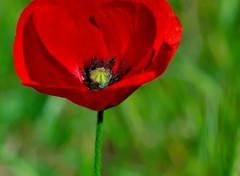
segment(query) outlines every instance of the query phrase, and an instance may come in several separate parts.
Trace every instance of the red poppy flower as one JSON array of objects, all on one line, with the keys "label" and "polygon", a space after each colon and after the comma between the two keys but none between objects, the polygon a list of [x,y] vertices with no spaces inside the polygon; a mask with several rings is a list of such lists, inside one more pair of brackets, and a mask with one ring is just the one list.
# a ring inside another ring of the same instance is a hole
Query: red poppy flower
[{"label": "red poppy flower", "polygon": [[23,85],[29,86],[43,93],[66,98],[75,103],[93,110],[100,111],[119,104],[140,86],[158,77],[164,72],[172,58],[180,42],[182,29],[179,21],[169,5],[165,0],[88,0],[84,1],[80,0],[33,0],[26,8],[19,19],[14,46],[14,63],[16,71],[21,80]]}]

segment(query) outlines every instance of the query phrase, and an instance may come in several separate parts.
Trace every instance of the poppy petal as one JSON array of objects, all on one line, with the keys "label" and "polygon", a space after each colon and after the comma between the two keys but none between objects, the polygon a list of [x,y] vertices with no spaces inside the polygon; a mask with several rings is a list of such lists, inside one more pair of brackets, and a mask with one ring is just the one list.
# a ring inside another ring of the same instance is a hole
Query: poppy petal
[{"label": "poppy petal", "polygon": [[166,27],[166,31],[164,35],[164,39],[151,64],[146,70],[151,70],[156,72],[157,76],[160,76],[166,69],[168,65],[172,59],[180,43],[182,35],[182,29],[181,25],[179,21],[175,15],[171,15],[171,17],[169,17],[169,22],[167,26]]},{"label": "poppy petal", "polygon": [[139,86],[151,81],[156,78],[160,76],[166,69],[174,54],[175,48],[171,47],[168,43],[164,42],[163,42],[160,49],[159,50],[156,54],[152,63],[147,67],[145,71],[140,72],[136,74],[131,75],[127,75],[122,79],[114,85],[110,86],[113,89],[117,87],[123,87],[130,86],[128,87],[135,86]]},{"label": "poppy petal", "polygon": [[77,35],[77,31],[76,27],[71,19],[64,10],[57,7],[45,6],[41,6],[36,8],[33,14],[33,21],[35,26],[36,32],[41,42],[48,51],[56,60],[58,62],[70,72],[73,72],[74,68],[76,67],[78,58],[77,53],[77,41],[76,37]]},{"label": "poppy petal", "polygon": [[18,22],[17,26],[16,35],[14,41],[13,49],[14,61],[14,66],[16,71],[22,82],[24,82],[29,83],[33,81],[29,78],[28,71],[27,71],[24,59],[23,44],[23,29],[28,19],[30,14],[32,14],[32,13],[34,9],[37,5],[38,4],[34,2],[36,1],[32,1],[27,7],[22,14]]},{"label": "poppy petal", "polygon": [[89,64],[89,62],[93,56],[101,58],[110,58],[111,56],[108,52],[102,33],[95,25],[92,20],[92,16],[96,11],[99,5],[100,4],[107,0],[90,0],[86,1],[78,0],[56,0],[56,2],[53,2],[66,11],[74,22],[77,27],[77,30],[78,36],[76,36],[78,42],[79,64],[81,65],[83,62]]},{"label": "poppy petal", "polygon": [[[71,65],[69,69],[73,70],[73,66],[77,63],[79,67],[83,67],[84,63],[89,62],[93,56],[97,56],[101,57],[108,56],[106,46],[101,33],[89,20],[90,14],[81,10],[77,12],[61,7],[58,3],[58,6],[48,5],[43,5],[34,11],[34,23],[35,21],[37,31],[43,43],[48,50],[52,54],[62,62],[67,62],[68,65]],[[75,7],[71,9],[76,9]]]},{"label": "poppy petal", "polygon": [[[61,87],[70,86],[76,86],[80,86],[79,81],[78,79],[74,77],[74,74],[69,72],[69,70],[55,59],[46,49],[39,39],[34,25],[33,18],[34,17],[30,16],[26,22],[25,26],[23,30],[23,34],[24,38],[23,42],[24,60],[26,69],[28,72],[29,78],[33,81],[43,85],[53,85]],[[28,84],[28,82],[25,83],[23,79],[23,84]]]},{"label": "poppy petal", "polygon": [[135,86],[127,87],[122,87],[114,89],[111,89],[107,88],[103,91],[92,91],[88,89],[84,89],[80,91],[79,89],[69,88],[62,88],[58,87],[41,85],[35,84],[29,84],[28,86],[32,87],[38,91],[42,93],[65,98],[81,106],[97,111],[105,110],[109,108],[117,105],[123,101],[139,87]]},{"label": "poppy petal", "polygon": [[153,15],[149,9],[143,4],[139,3],[135,3],[131,1],[111,1],[102,5],[97,12],[94,17],[95,17],[96,26],[102,31],[105,41],[110,53],[114,56],[117,56],[117,64],[120,64],[121,61],[125,62],[125,69],[130,68],[134,68],[134,65],[142,59],[152,48],[155,40],[156,32],[156,24],[155,19]]},{"label": "poppy petal", "polygon": [[165,33],[167,29],[166,26],[168,26],[171,21],[172,16],[176,16],[175,15],[171,7],[167,1],[165,0],[133,0],[133,1],[142,3],[146,5],[150,10],[153,14],[156,20],[157,24],[156,23],[157,31],[156,38],[154,46],[155,50],[156,49],[160,48],[160,46],[164,37]]}]

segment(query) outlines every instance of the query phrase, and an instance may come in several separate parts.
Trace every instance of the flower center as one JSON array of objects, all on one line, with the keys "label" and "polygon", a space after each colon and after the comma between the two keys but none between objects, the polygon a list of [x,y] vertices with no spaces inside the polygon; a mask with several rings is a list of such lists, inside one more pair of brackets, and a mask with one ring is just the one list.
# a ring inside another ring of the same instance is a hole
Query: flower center
[{"label": "flower center", "polygon": [[101,60],[94,57],[91,62],[90,66],[85,66],[85,68],[82,73],[82,81],[86,86],[88,89],[93,90],[100,90],[105,88],[114,83],[115,83],[122,77],[120,73],[120,68],[115,72],[114,73],[113,68],[115,64],[115,58],[109,59],[111,60],[101,59]]},{"label": "flower center", "polygon": [[105,67],[99,67],[101,68],[96,68],[96,69],[91,71],[90,74],[90,78],[93,82],[94,83],[98,83],[99,88],[103,88],[107,87],[112,77],[111,71],[107,69],[103,68]]}]

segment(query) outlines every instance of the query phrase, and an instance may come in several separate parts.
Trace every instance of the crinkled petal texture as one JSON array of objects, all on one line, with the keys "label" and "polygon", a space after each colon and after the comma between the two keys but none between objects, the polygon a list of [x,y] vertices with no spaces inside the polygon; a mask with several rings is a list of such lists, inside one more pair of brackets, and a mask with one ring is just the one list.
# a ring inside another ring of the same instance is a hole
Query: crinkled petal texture
[{"label": "crinkled petal texture", "polygon": [[[68,99],[75,103],[93,110],[100,111],[117,105],[124,100],[140,86],[154,79],[159,76],[164,72],[172,58],[180,42],[182,31],[181,24],[169,5],[165,0],[89,0],[85,1],[75,0],[33,0],[24,10],[18,22],[14,46],[14,63],[16,71],[23,84],[32,87],[42,93],[63,97]],[[119,81],[101,90],[94,91],[89,89],[81,81],[81,71],[86,65],[90,64],[93,56],[99,58],[116,58],[115,71],[121,66],[121,72],[124,73]]]}]

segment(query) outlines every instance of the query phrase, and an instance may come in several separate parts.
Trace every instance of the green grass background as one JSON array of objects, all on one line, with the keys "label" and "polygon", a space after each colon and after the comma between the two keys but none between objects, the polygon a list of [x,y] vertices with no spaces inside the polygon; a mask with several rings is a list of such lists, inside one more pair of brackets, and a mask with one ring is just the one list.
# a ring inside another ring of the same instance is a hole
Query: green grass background
[{"label": "green grass background", "polygon": [[[122,104],[105,112],[105,118],[103,136],[102,164],[103,176],[240,176],[240,72],[240,0],[170,0],[171,4],[181,21],[184,29],[182,43],[172,63],[162,77],[140,88]],[[0,0],[0,176],[93,176],[93,167],[96,112],[80,107],[64,99],[43,95],[31,89],[21,85],[14,71],[12,53],[12,46],[17,20],[24,7],[28,4],[30,0]]]}]

